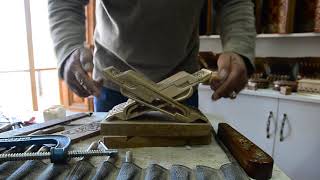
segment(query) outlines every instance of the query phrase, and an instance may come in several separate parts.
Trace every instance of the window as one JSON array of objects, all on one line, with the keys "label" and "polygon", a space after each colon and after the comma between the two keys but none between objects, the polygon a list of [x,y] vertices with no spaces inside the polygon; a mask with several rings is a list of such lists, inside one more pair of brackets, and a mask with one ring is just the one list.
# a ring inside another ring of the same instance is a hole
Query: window
[{"label": "window", "polygon": [[0,50],[1,54],[0,61],[0,80],[1,84],[0,95],[0,108],[20,110],[41,110],[52,105],[60,104],[59,93],[59,83],[57,71],[56,62],[49,30],[48,14],[47,5],[47,1],[31,0],[12,0],[8,1],[3,1],[0,7],[0,14],[1,22],[4,26],[0,30],[0,38],[2,41],[0,45]]}]

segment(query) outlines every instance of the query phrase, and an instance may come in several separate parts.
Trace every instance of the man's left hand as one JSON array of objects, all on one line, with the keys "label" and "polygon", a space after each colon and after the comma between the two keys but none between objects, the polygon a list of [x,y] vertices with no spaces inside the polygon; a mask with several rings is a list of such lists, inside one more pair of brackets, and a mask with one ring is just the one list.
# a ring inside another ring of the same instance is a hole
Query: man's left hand
[{"label": "man's left hand", "polygon": [[212,81],[211,84],[211,89],[215,91],[212,97],[213,100],[217,100],[221,98],[221,97],[234,99],[239,92],[244,88],[247,83],[248,79],[247,70],[244,60],[241,56],[235,53],[229,52],[228,52],[220,55],[220,56],[217,63],[218,65],[218,74],[219,78]]}]

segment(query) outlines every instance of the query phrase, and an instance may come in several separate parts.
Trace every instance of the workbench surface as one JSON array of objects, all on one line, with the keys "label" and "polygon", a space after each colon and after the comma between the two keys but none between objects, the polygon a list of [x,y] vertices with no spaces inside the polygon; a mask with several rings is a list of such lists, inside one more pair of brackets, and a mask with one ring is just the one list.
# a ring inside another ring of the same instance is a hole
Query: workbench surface
[{"label": "workbench surface", "polygon": [[[158,147],[119,149],[120,157],[116,163],[118,167],[119,167],[125,155],[125,152],[129,150],[133,152],[133,162],[140,166],[140,167],[145,168],[152,163],[156,163],[168,169],[172,164],[179,164],[184,165],[190,168],[193,168],[197,165],[203,165],[218,169],[222,165],[230,162],[225,153],[217,143],[218,142],[214,141],[210,145],[186,147]],[[96,136],[98,137],[91,138],[75,144],[74,143],[73,148],[79,149],[86,149],[90,144],[92,142],[96,140],[102,139],[102,136]],[[272,179],[291,179],[287,176],[275,164],[273,170],[273,175]],[[92,163],[97,166],[104,160],[100,157],[96,157],[91,159]],[[95,113],[92,118],[96,120],[100,119],[105,117],[106,113]],[[208,116],[211,123],[216,127],[217,120],[215,120],[213,116]]]}]

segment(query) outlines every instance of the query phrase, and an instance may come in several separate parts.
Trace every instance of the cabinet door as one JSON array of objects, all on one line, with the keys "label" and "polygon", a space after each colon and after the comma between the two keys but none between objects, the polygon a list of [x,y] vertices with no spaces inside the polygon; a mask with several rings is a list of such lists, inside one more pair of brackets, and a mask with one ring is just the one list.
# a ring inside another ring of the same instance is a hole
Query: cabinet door
[{"label": "cabinet door", "polygon": [[[270,155],[272,156],[273,152],[273,146],[275,138],[276,127],[276,118],[278,102],[278,99],[239,94],[235,100],[225,99],[221,99],[215,102],[211,100],[212,91],[208,88],[204,88],[203,86],[199,86],[199,107],[204,113],[213,114],[217,117],[222,119],[231,125],[244,135],[261,148]],[[270,118],[270,122],[269,131],[270,136],[267,138],[267,130],[268,118],[271,111],[273,114],[273,118]]]},{"label": "cabinet door", "polygon": [[[278,127],[278,131],[275,144],[275,149],[274,158],[277,165],[289,176],[293,179],[306,179],[310,180],[315,179],[319,179],[320,175],[320,158],[319,154],[320,150],[320,139],[319,141],[320,133],[320,104],[301,102],[286,100],[279,100]],[[281,133],[283,138],[280,142]]]}]

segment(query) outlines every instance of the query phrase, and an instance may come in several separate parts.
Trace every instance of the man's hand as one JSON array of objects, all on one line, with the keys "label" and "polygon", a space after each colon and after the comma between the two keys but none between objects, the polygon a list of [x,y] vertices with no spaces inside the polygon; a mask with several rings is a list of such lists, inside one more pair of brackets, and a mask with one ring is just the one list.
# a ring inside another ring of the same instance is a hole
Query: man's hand
[{"label": "man's hand", "polygon": [[94,81],[89,75],[93,70],[93,59],[91,50],[88,48],[82,48],[74,51],[66,61],[64,67],[63,72],[63,76],[65,81],[70,89],[79,96],[82,97],[87,97],[91,95],[98,96],[100,95],[100,89],[102,81]]},{"label": "man's hand", "polygon": [[245,63],[242,57],[239,55],[235,53],[227,52],[229,53],[225,53],[221,54],[218,60],[218,71],[219,79],[216,79],[211,82],[211,89],[215,91],[212,97],[213,100],[217,100],[221,98],[222,97],[228,98],[229,97],[233,99],[235,98],[235,95],[239,93],[245,86],[248,80],[247,73],[247,71]]}]

